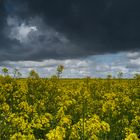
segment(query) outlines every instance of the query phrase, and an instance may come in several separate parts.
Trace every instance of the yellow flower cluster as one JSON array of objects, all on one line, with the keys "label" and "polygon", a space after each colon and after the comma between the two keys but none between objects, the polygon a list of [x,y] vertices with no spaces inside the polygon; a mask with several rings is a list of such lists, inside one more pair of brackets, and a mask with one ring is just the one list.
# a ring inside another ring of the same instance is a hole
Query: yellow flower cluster
[{"label": "yellow flower cluster", "polygon": [[49,140],[63,140],[65,137],[65,128],[58,126],[54,129],[52,131],[51,129],[47,135],[46,133],[46,138]]},{"label": "yellow flower cluster", "polygon": [[[106,133],[110,131],[110,127],[108,123],[105,122],[100,120],[99,116],[95,115],[91,116],[91,118],[83,120],[84,119],[80,119],[80,120],[77,124],[73,125],[70,137],[70,139],[78,139],[76,140],[80,139],[79,140],[82,138],[82,134],[85,139],[90,139],[90,140],[94,139],[98,139],[98,135],[100,134],[100,135],[104,133]],[[83,129],[84,127],[84,133],[82,133]]]},{"label": "yellow flower cluster", "polygon": [[140,139],[140,80],[124,79],[91,79],[87,78],[83,79],[61,79],[55,78],[47,79],[35,78],[17,79],[9,77],[0,77],[0,139],[2,140],[6,139],[15,140],[61,140],[119,140],[136,140]]}]

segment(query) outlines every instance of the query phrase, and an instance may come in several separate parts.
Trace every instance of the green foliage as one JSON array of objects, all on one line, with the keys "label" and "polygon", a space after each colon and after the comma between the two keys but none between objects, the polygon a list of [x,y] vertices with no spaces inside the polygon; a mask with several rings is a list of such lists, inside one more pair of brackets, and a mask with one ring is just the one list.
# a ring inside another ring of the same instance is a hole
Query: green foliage
[{"label": "green foliage", "polygon": [[140,80],[140,74],[136,73],[134,76],[134,79]]},{"label": "green foliage", "polygon": [[20,78],[22,75],[18,69],[16,67],[13,72],[14,76],[14,78]]},{"label": "green foliage", "polygon": [[64,66],[62,65],[58,65],[57,70],[57,77],[60,78],[60,76],[62,73],[64,69]]},{"label": "green foliage", "polygon": [[118,78],[121,79],[123,78],[123,72],[119,72],[118,74]]},{"label": "green foliage", "polygon": [[4,75],[4,76],[8,75],[8,69],[7,68],[3,68],[2,71]]},{"label": "green foliage", "polygon": [[39,75],[35,70],[31,70],[29,73],[29,78],[39,78]]},{"label": "green foliage", "polygon": [[112,79],[112,75],[110,74],[108,74],[107,77],[107,79]]}]

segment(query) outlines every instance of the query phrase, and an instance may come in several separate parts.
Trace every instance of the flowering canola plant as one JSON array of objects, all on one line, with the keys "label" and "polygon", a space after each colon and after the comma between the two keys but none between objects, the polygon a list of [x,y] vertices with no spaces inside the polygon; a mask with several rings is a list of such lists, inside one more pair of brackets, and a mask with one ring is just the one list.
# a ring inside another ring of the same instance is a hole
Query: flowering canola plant
[{"label": "flowering canola plant", "polygon": [[86,79],[62,79],[52,78],[48,79],[34,78],[30,77],[25,79],[18,79],[7,76],[1,76],[0,79],[0,140],[37,140],[35,139],[44,140],[140,140],[140,80],[124,79]]}]

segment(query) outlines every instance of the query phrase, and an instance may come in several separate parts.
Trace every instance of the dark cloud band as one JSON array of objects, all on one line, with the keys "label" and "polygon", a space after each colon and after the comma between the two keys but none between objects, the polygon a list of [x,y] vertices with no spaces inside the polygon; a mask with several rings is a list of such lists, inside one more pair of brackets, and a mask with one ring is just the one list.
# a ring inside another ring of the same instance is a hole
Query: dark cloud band
[{"label": "dark cloud band", "polygon": [[[1,60],[40,60],[50,58],[60,59],[82,57],[88,56],[94,54],[113,53],[115,52],[137,50],[139,49],[140,41],[140,1],[138,0],[133,1],[129,0],[118,1],[114,0],[106,0],[108,1],[100,0],[96,1],[90,0],[87,1],[83,0],[68,0],[70,1],[62,0],[14,0],[11,3],[10,0],[0,0],[0,15],[1,17],[0,22],[1,26],[0,27],[3,32],[3,28],[9,25],[4,24],[8,16],[9,17],[18,17],[18,26],[24,22],[27,26],[31,26],[30,20],[31,21],[38,16],[41,20],[42,18],[43,24],[40,22],[37,23],[33,22],[35,26],[37,26],[41,33],[35,36],[32,32],[30,35],[31,39],[32,40],[26,43],[22,43],[18,40],[14,39],[9,39],[7,34],[0,33],[0,44]],[[59,37],[55,35],[55,31],[64,35]],[[55,30],[51,32],[48,26]],[[68,39],[67,43],[63,38]],[[51,33],[49,34],[47,33],[48,29]],[[17,48],[14,46],[20,46]],[[9,30],[11,30],[11,26]]]}]

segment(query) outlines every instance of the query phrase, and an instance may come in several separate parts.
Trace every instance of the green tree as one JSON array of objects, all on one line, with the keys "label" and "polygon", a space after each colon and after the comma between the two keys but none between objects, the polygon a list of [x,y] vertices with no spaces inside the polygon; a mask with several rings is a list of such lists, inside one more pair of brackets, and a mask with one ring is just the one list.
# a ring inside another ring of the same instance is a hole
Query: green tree
[{"label": "green tree", "polygon": [[112,79],[112,75],[110,74],[108,74],[107,77],[107,79]]},{"label": "green tree", "polygon": [[2,71],[4,75],[4,76],[8,75],[8,69],[7,68],[3,68]]},{"label": "green tree", "polygon": [[133,78],[139,80],[140,78],[140,74],[136,73]]},{"label": "green tree", "polygon": [[22,75],[17,68],[15,68],[13,74],[14,74],[14,78],[20,78]]},{"label": "green tree", "polygon": [[62,65],[58,65],[57,70],[57,76],[59,79],[64,69],[64,66]]},{"label": "green tree", "polygon": [[39,78],[39,74],[34,70],[31,70],[29,73],[29,77],[32,78]]},{"label": "green tree", "polygon": [[118,78],[121,79],[123,78],[123,72],[119,72],[118,74]]}]

